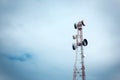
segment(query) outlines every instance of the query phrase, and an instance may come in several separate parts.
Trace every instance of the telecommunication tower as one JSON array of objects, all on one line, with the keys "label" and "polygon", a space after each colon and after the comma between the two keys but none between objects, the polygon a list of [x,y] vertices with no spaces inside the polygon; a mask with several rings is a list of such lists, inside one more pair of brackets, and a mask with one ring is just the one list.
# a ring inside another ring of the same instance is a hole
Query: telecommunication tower
[{"label": "telecommunication tower", "polygon": [[79,22],[74,24],[74,28],[77,29],[77,34],[72,36],[73,38],[73,40],[74,38],[76,42],[72,44],[73,51],[74,49],[75,51],[75,60],[73,72],[73,80],[86,80],[85,77],[86,76],[85,73],[84,56],[85,58],[83,51],[83,46],[87,46],[88,44],[88,43],[87,39],[83,39],[83,36],[82,27],[85,26],[84,22],[82,21],[84,20],[80,21]]}]

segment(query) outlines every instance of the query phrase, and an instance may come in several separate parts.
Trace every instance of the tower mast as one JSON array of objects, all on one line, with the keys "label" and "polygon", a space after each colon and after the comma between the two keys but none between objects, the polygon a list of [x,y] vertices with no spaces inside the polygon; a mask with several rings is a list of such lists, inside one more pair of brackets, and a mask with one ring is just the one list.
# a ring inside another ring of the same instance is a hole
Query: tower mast
[{"label": "tower mast", "polygon": [[72,45],[73,50],[75,50],[75,60],[74,67],[73,76],[73,80],[81,80],[82,77],[82,80],[85,80],[85,70],[84,59],[83,46],[87,46],[88,44],[88,43],[87,39],[84,39],[83,41],[83,37],[82,26],[86,26],[85,25],[83,21],[80,21],[76,24],[74,24],[74,28],[77,29],[77,34],[75,35],[73,35],[73,40],[74,38],[76,42],[73,44]]}]

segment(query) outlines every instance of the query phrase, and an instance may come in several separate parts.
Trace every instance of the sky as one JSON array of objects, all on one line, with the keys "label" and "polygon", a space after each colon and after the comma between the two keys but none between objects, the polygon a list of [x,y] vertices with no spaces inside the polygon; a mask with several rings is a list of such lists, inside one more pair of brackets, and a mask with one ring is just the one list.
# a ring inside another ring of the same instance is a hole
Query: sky
[{"label": "sky", "polygon": [[83,29],[84,38],[88,39],[88,46],[84,47],[85,60],[86,74],[86,80],[120,80],[120,48],[119,50],[120,38],[119,36],[120,32],[120,0],[0,0],[0,80],[72,80],[73,76],[73,70],[75,51],[72,50],[72,45],[75,41],[72,39],[72,35],[76,34],[76,29],[75,31],[73,24],[83,19],[86,25]]}]

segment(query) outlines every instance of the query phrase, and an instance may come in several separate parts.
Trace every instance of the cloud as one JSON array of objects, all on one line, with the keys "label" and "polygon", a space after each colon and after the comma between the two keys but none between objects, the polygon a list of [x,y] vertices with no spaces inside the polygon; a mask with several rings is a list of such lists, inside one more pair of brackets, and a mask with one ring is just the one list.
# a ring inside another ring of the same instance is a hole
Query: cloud
[{"label": "cloud", "polygon": [[4,57],[10,60],[14,61],[18,61],[22,62],[32,59],[32,55],[28,53],[26,53],[20,56],[16,56],[8,55],[4,55]]}]

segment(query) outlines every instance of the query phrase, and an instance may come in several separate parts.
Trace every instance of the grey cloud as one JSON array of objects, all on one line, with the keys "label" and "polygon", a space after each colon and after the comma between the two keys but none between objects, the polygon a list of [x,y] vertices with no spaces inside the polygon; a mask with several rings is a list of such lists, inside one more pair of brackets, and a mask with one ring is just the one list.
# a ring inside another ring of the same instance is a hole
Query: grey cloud
[{"label": "grey cloud", "polygon": [[6,28],[7,27],[11,27],[11,19],[20,8],[19,5],[24,1],[12,0],[0,0],[0,30]]},{"label": "grey cloud", "polygon": [[[107,16],[109,16],[109,20],[110,18],[113,22],[109,24],[113,24],[113,25],[109,26],[109,27],[113,29],[114,28],[119,29],[117,28],[120,28],[118,26],[120,25],[119,20],[120,22],[120,5],[119,7],[120,3],[119,0],[103,0],[105,1],[102,0],[98,2],[100,3],[96,6],[99,8],[97,8],[99,12],[106,15]],[[112,26],[114,25],[114,27]]]}]

